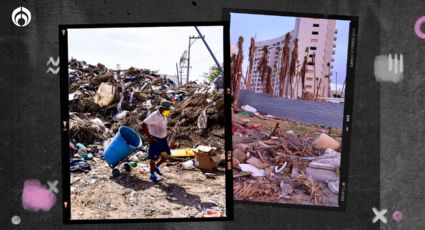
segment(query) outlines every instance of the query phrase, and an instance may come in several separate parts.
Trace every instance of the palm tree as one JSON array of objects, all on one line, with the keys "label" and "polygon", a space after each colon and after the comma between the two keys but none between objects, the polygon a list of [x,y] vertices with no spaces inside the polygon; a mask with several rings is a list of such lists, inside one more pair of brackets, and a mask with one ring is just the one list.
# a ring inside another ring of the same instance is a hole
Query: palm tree
[{"label": "palm tree", "polygon": [[252,90],[251,80],[252,68],[254,59],[255,45],[255,41],[254,37],[251,37],[251,42],[249,50],[249,64],[247,69],[246,78],[246,89],[248,90]]},{"label": "palm tree", "polygon": [[262,56],[258,64],[258,66],[257,68],[259,72],[261,79],[262,86],[263,88],[263,92],[267,91],[266,90],[266,78],[268,63],[268,51],[269,53],[267,46],[264,46],[262,50],[263,51]]},{"label": "palm tree", "polygon": [[237,56],[236,54],[232,54],[231,59],[230,57],[231,63],[231,68],[230,66],[231,72],[231,83],[232,95],[234,95],[235,90],[234,88],[236,84],[236,82],[237,74],[235,69],[237,68],[235,68],[237,61]]},{"label": "palm tree", "polygon": [[272,95],[273,95],[273,89],[271,79],[272,68],[269,66],[267,66],[267,71],[266,78],[265,82],[266,81],[265,85],[266,85],[265,89],[265,93]]},{"label": "palm tree", "polygon": [[316,68],[315,63],[316,65],[315,61],[316,55],[314,51],[312,54],[312,62],[311,62],[313,65],[313,86],[314,84],[313,89],[313,95],[317,94],[316,93],[316,89],[317,85],[316,80],[317,82],[316,75]]},{"label": "palm tree", "polygon": [[244,40],[242,36],[239,36],[238,43],[238,54],[233,56],[232,57],[231,61],[232,71],[231,76],[232,74],[231,80],[232,78],[231,84],[232,82],[232,91],[234,98],[235,103],[237,103],[240,91],[240,85],[242,74],[242,67],[243,55],[242,50],[243,40]]},{"label": "palm tree", "polygon": [[[300,75],[301,80],[302,94],[301,96],[304,100],[305,90],[305,78],[306,72],[307,60],[307,56],[308,55],[304,56],[304,58],[300,71],[299,75]],[[306,48],[306,52],[308,52],[308,48]]]},{"label": "palm tree", "polygon": [[290,66],[289,71],[289,89],[291,90],[290,95],[291,93],[291,100],[293,97],[293,93],[294,95],[293,88],[293,80],[295,76],[296,72],[296,64],[298,57],[298,39],[295,39],[294,44],[294,50],[293,48],[292,54]]},{"label": "palm tree", "polygon": [[290,50],[289,45],[291,37],[290,33],[288,32],[285,36],[285,40],[282,54],[281,61],[281,66],[279,76],[279,94],[281,97],[286,96],[285,84],[286,76],[289,64],[289,54]]}]

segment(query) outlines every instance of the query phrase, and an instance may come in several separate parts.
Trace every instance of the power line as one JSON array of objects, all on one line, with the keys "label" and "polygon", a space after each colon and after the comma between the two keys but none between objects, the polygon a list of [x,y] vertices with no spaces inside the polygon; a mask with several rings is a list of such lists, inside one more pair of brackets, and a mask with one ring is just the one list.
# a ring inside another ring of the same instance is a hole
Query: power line
[{"label": "power line", "polygon": [[[192,64],[199,63],[197,62],[204,61],[202,60],[212,57],[210,55],[206,55],[208,56],[204,56],[204,57],[192,62]],[[215,54],[224,50],[222,49],[214,52],[213,53]]]}]

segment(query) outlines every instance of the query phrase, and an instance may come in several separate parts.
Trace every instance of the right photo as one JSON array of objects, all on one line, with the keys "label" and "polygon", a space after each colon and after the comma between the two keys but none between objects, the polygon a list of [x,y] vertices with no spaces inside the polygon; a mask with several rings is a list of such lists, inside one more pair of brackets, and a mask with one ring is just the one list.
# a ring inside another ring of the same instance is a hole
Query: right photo
[{"label": "right photo", "polygon": [[291,16],[269,15],[262,13],[252,13],[230,12],[232,111],[233,162],[234,200],[268,203],[334,207],[340,207],[344,201],[345,177],[340,176],[347,173],[348,165],[342,164],[342,158],[347,159],[348,150],[343,145],[349,133],[344,121],[344,115],[349,119],[350,114],[343,110],[351,107],[351,102],[346,100],[351,92],[349,81],[352,76],[350,69],[355,67],[349,65],[349,53],[350,41],[350,19],[317,18],[301,16]]}]

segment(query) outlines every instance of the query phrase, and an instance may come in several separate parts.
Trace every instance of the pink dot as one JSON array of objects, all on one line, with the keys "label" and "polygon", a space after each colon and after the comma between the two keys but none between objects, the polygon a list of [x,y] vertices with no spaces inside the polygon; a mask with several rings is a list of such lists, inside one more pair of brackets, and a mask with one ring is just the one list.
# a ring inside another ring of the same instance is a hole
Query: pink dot
[{"label": "pink dot", "polygon": [[392,217],[394,221],[399,222],[403,219],[403,213],[400,211],[397,210],[393,212]]},{"label": "pink dot", "polygon": [[425,16],[423,16],[419,18],[415,23],[414,29],[416,34],[419,38],[425,39],[425,33],[421,30],[421,26],[425,21]]},{"label": "pink dot", "polygon": [[22,204],[24,209],[30,211],[42,211],[46,212],[50,210],[54,205],[56,201],[56,197],[54,193],[48,190],[46,186],[42,185],[39,180],[25,180],[24,185],[22,196]]}]

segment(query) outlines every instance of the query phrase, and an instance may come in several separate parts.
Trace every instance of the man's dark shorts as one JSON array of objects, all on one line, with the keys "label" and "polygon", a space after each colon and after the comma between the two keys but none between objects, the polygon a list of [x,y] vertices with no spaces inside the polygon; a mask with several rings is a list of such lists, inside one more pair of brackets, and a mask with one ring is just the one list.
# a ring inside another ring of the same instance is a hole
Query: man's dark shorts
[{"label": "man's dark shorts", "polygon": [[153,142],[150,144],[149,148],[149,152],[148,159],[156,161],[157,160],[158,160],[161,155],[161,152],[166,152],[169,157],[171,154],[170,148],[167,141],[167,138],[161,138],[151,137],[153,138]]}]

